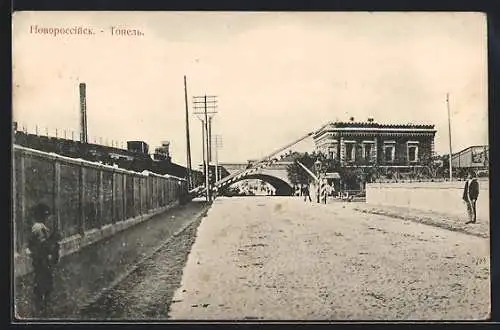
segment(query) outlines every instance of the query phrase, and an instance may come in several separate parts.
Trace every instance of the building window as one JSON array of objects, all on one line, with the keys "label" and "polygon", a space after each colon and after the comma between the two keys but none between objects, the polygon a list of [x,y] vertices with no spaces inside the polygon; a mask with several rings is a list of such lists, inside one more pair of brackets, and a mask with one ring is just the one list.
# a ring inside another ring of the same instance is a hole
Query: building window
[{"label": "building window", "polygon": [[408,149],[408,159],[410,162],[414,162],[418,161],[418,152],[417,154],[418,147],[416,146],[409,146]]},{"label": "building window", "polygon": [[366,160],[370,160],[371,158],[371,152],[372,148],[371,144],[366,144],[364,147],[364,159]]},{"label": "building window", "polygon": [[395,154],[395,146],[391,144],[385,144],[384,147],[385,161],[388,162],[394,162]]},{"label": "building window", "polygon": [[408,141],[407,144],[407,156],[408,162],[417,162],[418,160],[418,141]]},{"label": "building window", "polygon": [[355,144],[353,143],[346,143],[346,160],[349,161],[354,161],[355,159]]}]

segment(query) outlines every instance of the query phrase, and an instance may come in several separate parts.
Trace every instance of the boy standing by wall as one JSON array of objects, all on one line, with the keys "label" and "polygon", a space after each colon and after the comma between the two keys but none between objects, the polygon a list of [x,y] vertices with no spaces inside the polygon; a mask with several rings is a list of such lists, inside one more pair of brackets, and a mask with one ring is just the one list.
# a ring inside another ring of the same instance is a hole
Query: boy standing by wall
[{"label": "boy standing by wall", "polygon": [[47,311],[47,303],[53,288],[53,269],[59,258],[59,248],[58,244],[59,236],[55,231],[51,231],[47,226],[48,220],[50,216],[50,209],[47,205],[40,203],[33,208],[33,212],[34,222],[32,226],[28,244],[28,254],[31,256],[34,274],[34,306],[37,314],[45,315]]}]

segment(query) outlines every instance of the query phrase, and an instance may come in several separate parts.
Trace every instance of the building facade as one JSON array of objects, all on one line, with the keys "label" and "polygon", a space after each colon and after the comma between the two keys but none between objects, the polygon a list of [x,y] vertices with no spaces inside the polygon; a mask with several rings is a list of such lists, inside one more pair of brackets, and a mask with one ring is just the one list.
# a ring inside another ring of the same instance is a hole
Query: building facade
[{"label": "building facade", "polygon": [[402,168],[412,168],[416,166],[422,166],[434,156],[434,140],[436,131],[433,125],[420,125],[408,124],[404,125],[380,124],[372,121],[364,122],[351,122],[330,122],[314,133],[313,137],[316,151],[331,159],[339,161],[340,165],[345,167],[372,166]]}]

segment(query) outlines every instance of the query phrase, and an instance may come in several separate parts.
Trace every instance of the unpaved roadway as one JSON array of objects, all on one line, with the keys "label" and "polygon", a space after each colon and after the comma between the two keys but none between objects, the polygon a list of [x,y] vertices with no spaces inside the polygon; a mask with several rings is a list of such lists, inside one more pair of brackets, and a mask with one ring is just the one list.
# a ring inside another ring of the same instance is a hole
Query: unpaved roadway
[{"label": "unpaved roadway", "polygon": [[[217,198],[198,228],[196,239],[183,272],[181,285],[175,293],[169,312],[170,319],[198,319],[239,320],[247,319],[286,320],[459,320],[486,319],[490,308],[489,247],[488,239],[394,218],[357,212],[352,209],[353,203],[337,203],[328,205],[305,203],[300,198],[286,197],[254,197],[250,198]],[[143,281],[152,282],[145,276]]]}]

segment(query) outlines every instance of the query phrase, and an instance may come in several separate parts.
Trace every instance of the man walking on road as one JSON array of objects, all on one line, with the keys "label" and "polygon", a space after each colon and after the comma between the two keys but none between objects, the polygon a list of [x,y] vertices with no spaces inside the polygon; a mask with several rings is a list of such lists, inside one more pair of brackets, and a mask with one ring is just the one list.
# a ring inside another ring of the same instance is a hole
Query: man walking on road
[{"label": "man walking on road", "polygon": [[312,201],[310,194],[309,187],[307,184],[303,186],[303,191],[304,201],[308,200],[306,199],[308,198],[311,203]]},{"label": "man walking on road", "polygon": [[476,202],[478,197],[479,191],[479,183],[475,177],[475,173],[471,171],[468,175],[467,180],[464,187],[463,194],[463,199],[466,204],[469,221],[466,222],[466,224],[475,223],[476,221]]}]

